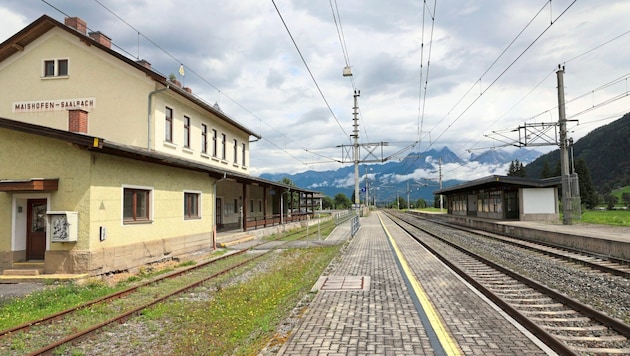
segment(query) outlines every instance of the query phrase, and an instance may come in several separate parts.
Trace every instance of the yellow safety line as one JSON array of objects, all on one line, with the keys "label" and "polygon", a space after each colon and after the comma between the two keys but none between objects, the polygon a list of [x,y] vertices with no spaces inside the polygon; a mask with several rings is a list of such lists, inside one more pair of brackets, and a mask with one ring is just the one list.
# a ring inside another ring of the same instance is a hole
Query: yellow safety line
[{"label": "yellow safety line", "polygon": [[421,285],[411,270],[406,260],[400,251],[397,245],[385,225],[381,217],[380,213],[378,213],[379,220],[388,237],[389,240],[392,245],[395,252],[398,257],[403,270],[407,276],[413,289],[413,290],[421,304],[439,340],[447,355],[461,355],[461,352],[457,344],[445,327],[440,317],[437,313],[433,305],[424,291]]}]

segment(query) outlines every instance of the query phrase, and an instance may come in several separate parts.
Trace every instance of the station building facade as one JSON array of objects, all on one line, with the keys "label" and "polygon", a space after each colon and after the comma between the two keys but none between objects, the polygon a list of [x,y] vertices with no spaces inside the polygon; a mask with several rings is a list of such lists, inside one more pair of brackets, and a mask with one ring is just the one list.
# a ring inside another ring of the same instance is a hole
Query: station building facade
[{"label": "station building facade", "polygon": [[[131,268],[170,257],[215,247],[217,229],[245,230],[307,216],[313,212],[288,205],[293,201],[307,201],[315,192],[249,176],[249,142],[261,137],[192,93],[191,89],[154,71],[147,61],[130,59],[111,49],[111,39],[99,32],[87,32],[87,24],[79,18],[66,18],[63,23],[44,15],[0,45],[0,177],[0,269],[7,270],[20,261],[44,261],[44,273],[80,273],[99,274]],[[286,214],[296,208],[304,214]]]},{"label": "station building facade", "polygon": [[476,217],[501,220],[544,221],[550,221],[559,219],[558,202],[558,188],[561,183],[560,177],[544,179],[533,179],[518,177],[493,175],[435,191],[434,194],[440,194],[446,197],[447,212],[452,215]]}]

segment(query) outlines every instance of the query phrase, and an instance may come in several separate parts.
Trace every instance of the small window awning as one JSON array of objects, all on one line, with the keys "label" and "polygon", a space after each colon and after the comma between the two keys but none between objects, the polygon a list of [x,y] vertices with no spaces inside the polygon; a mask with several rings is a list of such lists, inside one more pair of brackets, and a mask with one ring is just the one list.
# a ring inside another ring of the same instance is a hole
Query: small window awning
[{"label": "small window awning", "polygon": [[58,189],[59,178],[30,178],[32,179],[12,180],[4,180],[0,179],[0,192],[44,192],[57,191]]}]

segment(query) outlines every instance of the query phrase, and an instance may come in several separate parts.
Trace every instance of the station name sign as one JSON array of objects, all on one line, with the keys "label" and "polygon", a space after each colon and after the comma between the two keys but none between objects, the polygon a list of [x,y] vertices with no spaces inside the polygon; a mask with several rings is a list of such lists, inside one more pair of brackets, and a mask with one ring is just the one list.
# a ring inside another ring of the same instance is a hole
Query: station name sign
[{"label": "station name sign", "polygon": [[17,113],[48,112],[53,111],[61,111],[78,108],[88,110],[92,109],[96,107],[96,97],[91,97],[87,98],[54,99],[46,100],[42,100],[18,102],[12,102],[12,112]]}]

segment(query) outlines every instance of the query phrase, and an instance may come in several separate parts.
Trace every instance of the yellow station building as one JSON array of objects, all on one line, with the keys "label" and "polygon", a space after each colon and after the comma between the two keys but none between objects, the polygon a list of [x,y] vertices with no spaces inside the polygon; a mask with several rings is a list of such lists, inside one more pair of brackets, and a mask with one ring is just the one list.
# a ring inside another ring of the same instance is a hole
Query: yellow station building
[{"label": "yellow station building", "polygon": [[[249,142],[260,137],[214,106],[207,103],[179,83],[154,71],[147,61],[130,59],[111,49],[111,38],[100,32],[87,32],[87,24],[79,18],[66,18],[63,23],[44,15],[0,45],[0,184],[0,269],[7,270],[24,261],[41,261],[45,273],[100,274],[124,270],[172,257],[215,248],[217,230],[247,230],[303,218],[312,213],[312,198],[315,192],[249,176]],[[306,206],[289,206],[292,201],[305,202]]]}]

